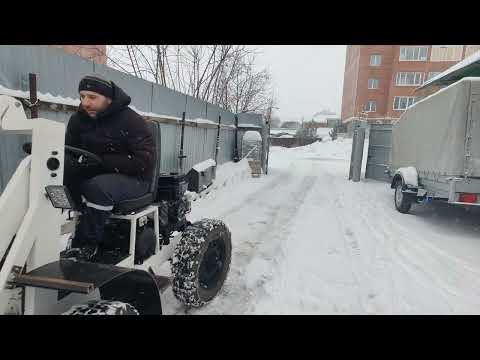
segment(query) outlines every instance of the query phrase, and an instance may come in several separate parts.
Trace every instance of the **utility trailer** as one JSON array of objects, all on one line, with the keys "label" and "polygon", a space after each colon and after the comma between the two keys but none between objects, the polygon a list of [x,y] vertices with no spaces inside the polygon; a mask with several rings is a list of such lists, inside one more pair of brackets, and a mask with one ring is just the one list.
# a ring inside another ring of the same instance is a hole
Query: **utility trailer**
[{"label": "utility trailer", "polygon": [[414,203],[423,204],[435,201],[443,201],[454,205],[471,206],[480,206],[480,78],[467,77],[423,99],[407,109],[397,122],[393,124],[392,137],[391,166],[387,171],[392,178],[391,188],[396,190],[394,198],[396,209],[403,213],[408,213]]}]

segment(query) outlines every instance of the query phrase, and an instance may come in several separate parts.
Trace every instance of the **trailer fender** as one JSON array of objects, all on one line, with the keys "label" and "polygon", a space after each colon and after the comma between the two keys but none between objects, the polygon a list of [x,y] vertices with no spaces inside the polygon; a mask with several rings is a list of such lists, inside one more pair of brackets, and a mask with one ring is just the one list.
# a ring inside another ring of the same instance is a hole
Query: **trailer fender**
[{"label": "trailer fender", "polygon": [[415,167],[407,167],[405,168],[399,168],[395,173],[392,180],[391,184],[391,188],[394,189],[396,184],[399,180],[402,181],[403,189],[409,192],[418,192],[418,173]]}]

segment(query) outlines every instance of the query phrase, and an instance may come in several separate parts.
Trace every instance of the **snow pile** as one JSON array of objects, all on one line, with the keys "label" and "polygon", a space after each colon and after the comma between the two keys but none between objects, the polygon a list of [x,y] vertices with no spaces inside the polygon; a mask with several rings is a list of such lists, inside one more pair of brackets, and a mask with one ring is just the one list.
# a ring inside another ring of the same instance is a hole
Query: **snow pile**
[{"label": "snow pile", "polygon": [[261,129],[262,127],[257,125],[245,123],[242,123],[237,126],[241,127],[244,127],[257,128]]},{"label": "snow pile", "polygon": [[480,64],[480,51],[478,51],[461,61],[444,71],[432,78],[425,82],[420,88],[424,88],[433,82],[437,81],[439,79],[444,77],[449,74],[453,73],[474,63],[479,62]]},{"label": "snow pile", "polygon": [[296,133],[296,129],[271,129],[269,133],[274,135],[277,134],[283,134],[283,133],[295,135]]},{"label": "snow pile", "polygon": [[217,192],[223,189],[233,189],[233,187],[251,177],[251,170],[247,159],[244,159],[237,163],[229,162],[217,166],[216,171],[216,175],[212,185],[203,192],[199,194],[195,192],[186,191],[187,198],[191,201],[196,201],[207,196],[209,200]]},{"label": "snow pile", "polygon": [[329,139],[330,139],[329,133],[333,130],[330,128],[317,128],[316,135],[322,138],[322,141]]},{"label": "snow pile", "polygon": [[218,123],[213,122],[213,121],[201,118],[197,118],[189,121],[195,122],[201,124],[207,124],[214,125],[218,126]]},{"label": "snow pile", "polygon": [[[78,106],[80,103],[80,99],[73,99],[69,97],[56,96],[49,93],[45,93],[37,92],[37,97],[40,101],[58,104],[74,106]],[[18,98],[26,99],[30,99],[30,95],[29,91],[13,90],[0,85],[0,95],[6,95]]]},{"label": "snow pile", "polygon": [[199,163],[192,167],[192,168],[198,172],[200,172],[204,171],[210,167],[216,165],[216,162],[212,159],[208,159],[204,161],[200,163]]},{"label": "snow pile", "polygon": [[243,159],[237,163],[232,162],[228,162],[221,165],[217,167],[216,173],[216,177],[213,184],[214,188],[227,187],[232,186],[241,182],[247,178],[251,177],[251,170],[247,159]]}]

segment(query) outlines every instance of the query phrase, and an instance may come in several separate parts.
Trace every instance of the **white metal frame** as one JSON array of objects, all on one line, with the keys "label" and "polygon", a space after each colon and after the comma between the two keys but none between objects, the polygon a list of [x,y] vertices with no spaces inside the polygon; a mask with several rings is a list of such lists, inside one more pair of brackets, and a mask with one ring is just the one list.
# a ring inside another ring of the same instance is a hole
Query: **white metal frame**
[{"label": "white metal frame", "polygon": [[[60,209],[54,208],[46,195],[45,186],[50,185],[63,185],[64,144],[65,124],[44,118],[27,119],[21,103],[11,96],[0,96],[0,129],[10,133],[32,134],[32,154],[28,156],[20,163],[0,197],[0,260],[5,256],[5,260],[0,270],[0,315],[10,313],[12,309],[19,309],[15,304],[19,302],[18,289],[13,288],[10,283],[18,272],[25,270],[30,271],[52,262],[59,260],[59,248],[60,236],[68,232],[65,223],[65,216]],[[159,212],[157,206],[151,205],[137,213],[126,215],[112,215],[113,218],[130,221],[130,256],[117,265],[133,268],[158,271],[173,255],[174,248],[181,238],[181,233],[174,233],[168,246],[160,246]],[[65,311],[79,300],[78,294],[71,294],[58,302],[56,291],[25,286],[25,314],[57,314]],[[156,239],[156,253],[141,265],[134,265],[137,220],[144,216],[153,216]],[[47,160],[52,157],[57,158],[61,166],[53,171],[46,166]],[[95,298],[99,296],[98,291],[84,298]],[[7,247],[11,244],[10,250],[6,256]],[[74,214],[74,223],[79,214]]]},{"label": "white metal frame", "polygon": [[160,248],[159,241],[160,243],[159,224],[159,214],[158,207],[150,205],[146,208],[140,212],[127,215],[113,215],[109,218],[117,219],[121,219],[125,220],[130,221],[130,240],[129,257],[122,261],[118,266],[133,267],[134,265],[134,259],[136,240],[137,220],[145,216],[153,215],[155,236],[156,240],[155,253],[159,252]]},{"label": "white metal frame", "polygon": [[[27,119],[21,103],[12,97],[6,96],[0,96],[0,129],[10,133],[32,134],[32,155],[28,156],[23,160],[10,180],[0,198],[0,255],[4,257],[6,247],[13,241],[0,272],[0,314],[4,314],[9,306],[10,300],[15,291],[8,286],[16,271],[23,269],[34,269],[59,259],[58,242],[61,226],[65,219],[60,209],[54,209],[46,195],[45,186],[50,185],[63,185],[63,168],[65,124],[41,118]],[[45,313],[49,302],[45,300],[41,289],[27,287],[25,293],[25,314]],[[61,165],[56,171],[52,171],[47,168],[47,160],[52,157],[56,158]]]}]

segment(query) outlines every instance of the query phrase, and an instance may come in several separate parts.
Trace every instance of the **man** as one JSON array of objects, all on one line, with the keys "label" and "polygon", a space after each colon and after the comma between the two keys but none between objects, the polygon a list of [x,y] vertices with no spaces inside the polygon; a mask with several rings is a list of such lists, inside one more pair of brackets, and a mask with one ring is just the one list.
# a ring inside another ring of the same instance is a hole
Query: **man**
[{"label": "man", "polygon": [[124,91],[111,81],[96,74],[86,76],[80,81],[78,90],[81,102],[78,111],[69,119],[64,144],[86,150],[100,157],[103,163],[99,164],[76,166],[71,162],[65,161],[65,184],[69,189],[74,200],[82,212],[79,225],[71,244],[71,248],[63,256],[70,257],[75,253],[88,260],[93,260],[98,251],[98,245],[102,243],[105,223],[116,203],[121,201],[139,197],[147,193],[152,179],[155,159],[155,144],[145,120],[128,106],[132,100]]}]

